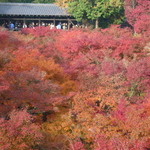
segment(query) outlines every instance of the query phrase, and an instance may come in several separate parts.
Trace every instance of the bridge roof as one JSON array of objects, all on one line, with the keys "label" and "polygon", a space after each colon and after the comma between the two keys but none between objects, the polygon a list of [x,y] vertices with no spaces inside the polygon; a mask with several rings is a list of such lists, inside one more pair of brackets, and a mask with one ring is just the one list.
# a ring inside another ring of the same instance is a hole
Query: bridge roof
[{"label": "bridge roof", "polygon": [[0,3],[0,15],[17,15],[34,16],[70,16],[66,9],[64,9],[60,7],[55,4],[45,4],[29,3]]}]

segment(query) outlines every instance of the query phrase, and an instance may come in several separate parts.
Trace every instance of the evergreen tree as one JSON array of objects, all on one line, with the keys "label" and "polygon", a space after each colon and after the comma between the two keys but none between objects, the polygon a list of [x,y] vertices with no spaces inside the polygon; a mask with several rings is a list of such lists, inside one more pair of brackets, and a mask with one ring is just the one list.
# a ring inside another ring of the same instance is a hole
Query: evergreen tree
[{"label": "evergreen tree", "polygon": [[103,20],[107,20],[107,22],[111,23],[115,23],[116,20],[116,22],[121,21],[124,15],[123,3],[122,0],[74,0],[69,3],[69,10],[74,16],[78,21],[80,21],[84,19],[87,19],[95,22],[95,26],[97,29],[99,25],[99,21]]}]

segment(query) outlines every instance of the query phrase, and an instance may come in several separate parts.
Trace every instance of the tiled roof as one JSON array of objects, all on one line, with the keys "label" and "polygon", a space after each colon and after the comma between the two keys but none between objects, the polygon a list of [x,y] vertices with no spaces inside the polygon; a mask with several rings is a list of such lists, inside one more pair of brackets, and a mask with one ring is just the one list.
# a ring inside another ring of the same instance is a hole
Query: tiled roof
[{"label": "tiled roof", "polygon": [[54,4],[42,4],[26,3],[0,3],[0,15],[37,15],[44,16],[42,15],[47,16],[67,16],[69,15],[66,10]]}]

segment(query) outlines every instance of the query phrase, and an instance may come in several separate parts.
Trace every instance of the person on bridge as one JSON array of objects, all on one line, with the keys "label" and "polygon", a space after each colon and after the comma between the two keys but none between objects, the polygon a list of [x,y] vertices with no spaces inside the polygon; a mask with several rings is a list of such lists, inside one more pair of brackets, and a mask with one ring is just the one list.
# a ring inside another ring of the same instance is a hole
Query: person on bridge
[{"label": "person on bridge", "polygon": [[9,29],[13,31],[15,27],[15,25],[11,22],[10,21],[9,28]]}]

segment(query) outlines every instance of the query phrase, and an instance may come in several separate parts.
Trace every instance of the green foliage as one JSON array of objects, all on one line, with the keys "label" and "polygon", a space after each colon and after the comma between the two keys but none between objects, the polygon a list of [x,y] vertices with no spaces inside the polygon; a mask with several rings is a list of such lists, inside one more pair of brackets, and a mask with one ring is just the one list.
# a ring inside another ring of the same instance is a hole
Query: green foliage
[{"label": "green foliage", "polygon": [[100,20],[101,23],[101,20],[108,19],[108,22],[111,23],[120,23],[120,22],[123,18],[124,14],[123,3],[121,0],[96,0],[92,1],[88,0],[75,0],[69,3],[69,10],[74,16],[78,21],[80,21],[84,19],[95,20]]}]

